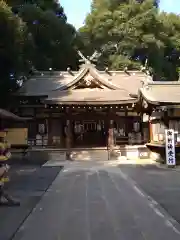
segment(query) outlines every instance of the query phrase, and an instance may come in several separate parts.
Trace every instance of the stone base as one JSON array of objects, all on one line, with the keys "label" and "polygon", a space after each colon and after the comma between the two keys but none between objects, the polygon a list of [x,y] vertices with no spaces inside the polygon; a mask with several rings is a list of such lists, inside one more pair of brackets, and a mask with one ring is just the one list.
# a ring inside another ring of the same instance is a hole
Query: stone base
[{"label": "stone base", "polygon": [[144,145],[138,145],[130,146],[126,145],[128,146],[119,147],[119,149],[114,149],[112,154],[111,155],[112,157],[116,157],[117,159],[121,157],[126,157],[128,159],[146,159],[150,158],[150,152],[146,146]]},{"label": "stone base", "polygon": [[150,158],[150,152],[147,148],[147,147],[143,145],[130,146],[126,145],[128,146],[115,147],[112,151],[108,151],[107,148],[96,148],[72,149],[68,154],[66,150],[66,149],[49,148],[45,148],[33,149],[29,150],[26,156],[24,157],[20,156],[22,157],[24,161],[31,161],[35,162],[42,161],[55,161],[76,160],[101,160],[99,161],[112,160],[127,159],[131,160],[140,159],[146,159]]}]

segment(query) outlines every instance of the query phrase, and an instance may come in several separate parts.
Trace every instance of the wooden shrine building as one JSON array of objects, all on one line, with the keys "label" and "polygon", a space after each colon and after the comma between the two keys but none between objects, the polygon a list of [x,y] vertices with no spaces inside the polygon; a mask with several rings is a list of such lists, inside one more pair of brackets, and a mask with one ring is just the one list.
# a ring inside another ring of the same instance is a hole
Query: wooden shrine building
[{"label": "wooden shrine building", "polygon": [[180,161],[180,81],[152,82],[147,83],[147,85],[140,89],[139,94],[139,98],[142,108],[142,112],[149,114],[145,116],[144,121],[149,122],[149,140],[146,146],[150,149],[152,153],[152,157],[157,160],[164,161],[165,159],[165,129],[173,129],[175,133],[175,140],[176,158]]},{"label": "wooden shrine building", "polygon": [[[30,117],[34,119],[29,124],[28,131],[29,135],[28,140],[31,145],[48,146],[70,149],[70,148],[97,147],[111,147],[121,145],[142,145],[152,140],[152,128],[150,128],[150,118],[153,112],[163,111],[161,107],[174,105],[180,103],[180,86],[179,82],[154,82],[150,76],[141,71],[110,71],[106,68],[104,71],[100,71],[86,58],[85,63],[81,65],[79,71],[75,72],[68,68],[66,72],[58,72],[54,71],[38,72],[23,84],[18,93],[16,102],[13,111],[24,117]],[[144,114],[148,114],[148,118],[144,121]]]},{"label": "wooden shrine building", "polygon": [[93,64],[87,62],[81,66],[79,72],[73,72],[69,69],[65,72],[39,72],[30,79],[24,83],[20,90],[18,95],[19,107],[17,111],[22,117],[33,117],[34,121],[30,123],[29,130],[29,139],[36,145],[48,145],[62,147],[90,147],[105,146],[114,144],[141,144],[145,140],[143,135],[142,126],[142,115],[136,107],[137,97],[138,91],[149,78],[148,76],[141,72],[137,71],[122,72],[118,71],[98,71]]}]

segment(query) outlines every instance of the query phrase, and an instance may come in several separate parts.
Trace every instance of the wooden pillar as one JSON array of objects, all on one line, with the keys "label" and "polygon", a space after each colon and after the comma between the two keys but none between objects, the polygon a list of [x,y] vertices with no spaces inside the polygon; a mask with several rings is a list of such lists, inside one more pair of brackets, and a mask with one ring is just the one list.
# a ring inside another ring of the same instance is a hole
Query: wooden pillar
[{"label": "wooden pillar", "polygon": [[164,113],[164,123],[166,128],[168,129],[169,127],[169,121],[168,112],[166,110]]},{"label": "wooden pillar", "polygon": [[71,160],[70,157],[71,150],[72,144],[72,124],[71,120],[66,120],[66,126],[65,130],[66,136],[66,160]]},{"label": "wooden pillar", "polygon": [[140,117],[140,125],[141,139],[141,144],[144,144],[144,128],[143,117],[143,113],[141,110]]},{"label": "wooden pillar", "polygon": [[65,128],[66,132],[66,145],[67,151],[70,147],[71,149],[71,135],[70,137],[71,133],[71,125],[70,127],[71,123],[70,125],[70,120],[66,120],[66,130]]},{"label": "wooden pillar", "polygon": [[62,149],[63,145],[63,124],[62,120],[59,120],[60,127],[59,131],[60,141],[60,146]]},{"label": "wooden pillar", "polygon": [[125,121],[124,128],[125,126],[124,132],[125,130],[125,136],[128,136],[129,131],[128,122],[129,124],[128,120],[129,121],[128,117],[128,113],[129,111],[126,105],[123,110],[125,111]]},{"label": "wooden pillar", "polygon": [[114,121],[112,120],[109,121],[108,137],[108,148],[110,151],[111,152],[113,150],[114,146],[114,129],[113,131],[114,125],[113,126]]},{"label": "wooden pillar", "polygon": [[149,122],[148,120],[149,124],[149,141],[152,142],[153,140],[153,136],[152,125],[150,117],[150,114],[149,117]]},{"label": "wooden pillar", "polygon": [[38,124],[37,113],[37,109],[35,106],[34,110],[34,114],[35,124],[34,123],[35,130],[35,134],[34,139],[35,137],[34,142],[35,147],[37,145],[37,141],[36,137],[38,133]]},{"label": "wooden pillar", "polygon": [[51,146],[53,142],[52,129],[52,115],[50,114],[48,121],[48,145],[50,145]]}]

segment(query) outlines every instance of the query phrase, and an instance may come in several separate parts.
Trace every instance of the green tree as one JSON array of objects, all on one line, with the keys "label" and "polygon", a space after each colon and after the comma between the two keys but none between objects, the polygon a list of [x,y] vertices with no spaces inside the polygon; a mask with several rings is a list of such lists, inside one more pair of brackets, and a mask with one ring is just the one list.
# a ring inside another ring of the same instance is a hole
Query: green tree
[{"label": "green tree", "polygon": [[162,12],[162,13],[158,15],[158,19],[161,24],[163,24],[163,33],[161,36],[163,39],[165,47],[164,49],[163,66],[163,71],[170,81],[178,78],[179,76],[180,56],[180,16],[172,13],[168,14],[169,13]]},{"label": "green tree", "polygon": [[[100,67],[105,64],[115,69],[123,69],[124,67],[133,68],[138,68],[148,60],[148,66],[151,72],[155,77],[157,79],[171,79],[175,80],[177,77],[177,70],[171,58],[165,60],[166,56],[170,54],[170,49],[176,46],[173,36],[177,39],[172,32],[172,37],[168,38],[173,20],[168,28],[164,17],[162,16],[154,4],[155,2],[151,0],[147,0],[139,2],[135,0],[131,1],[120,1],[122,4],[111,9],[107,7],[101,8],[98,7],[94,8],[92,3],[92,7],[91,13],[86,18],[85,26],[80,29],[80,34],[84,40],[84,47],[91,51],[94,49],[100,50],[103,54],[99,60]],[[173,60],[177,62],[177,58]],[[98,2],[97,0],[93,2],[93,3]]]},{"label": "green tree", "polygon": [[71,25],[67,23],[67,20],[62,7],[57,1],[53,0],[45,1],[41,0],[35,1],[28,0],[28,1],[21,0],[13,1],[8,0],[8,3],[11,4],[13,10],[15,14],[18,14],[26,24],[28,29],[29,34],[32,36],[33,44],[31,54],[31,63],[36,69],[41,70],[47,70],[51,68],[55,70],[65,70],[69,64],[73,68],[77,68],[77,55],[74,49],[74,44],[76,33],[75,28]]},{"label": "green tree", "polygon": [[[130,0],[93,0],[92,3],[92,9],[99,9],[97,8],[101,9],[105,8],[109,10],[113,10],[120,6],[122,4],[128,4],[132,1]],[[159,5],[159,0],[153,0],[152,2],[155,7],[158,7]],[[146,1],[147,0],[134,0],[138,3],[142,3]]]},{"label": "green tree", "polygon": [[9,96],[18,86],[18,81],[21,75],[24,75],[23,72],[26,68],[26,63],[24,62],[24,58],[26,45],[28,41],[28,36],[26,31],[26,27],[23,23],[19,17],[15,16],[5,2],[1,0],[0,3],[0,31],[1,35],[0,40],[0,61],[1,65],[0,78],[0,105],[5,106],[7,102]]},{"label": "green tree", "polygon": [[12,11],[14,11],[14,13],[18,13],[19,11],[24,5],[29,4],[36,6],[37,6],[43,10],[44,11],[48,10],[52,10],[56,15],[57,17],[66,19],[66,14],[65,16],[63,8],[57,0],[6,0],[7,3],[12,7]]}]

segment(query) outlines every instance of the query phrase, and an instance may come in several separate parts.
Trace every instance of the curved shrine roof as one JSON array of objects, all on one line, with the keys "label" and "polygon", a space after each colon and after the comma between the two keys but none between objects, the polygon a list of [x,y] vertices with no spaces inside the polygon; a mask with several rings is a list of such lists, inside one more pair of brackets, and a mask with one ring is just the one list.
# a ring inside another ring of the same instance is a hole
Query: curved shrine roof
[{"label": "curved shrine roof", "polygon": [[143,85],[144,83],[148,82],[148,76],[142,72],[138,71],[128,71],[127,73],[123,71],[99,71],[91,64],[84,64],[78,72],[45,72],[39,73],[35,75],[24,83],[17,94],[27,96],[47,96],[47,102],[53,102],[66,104],[83,103],[90,104],[106,103],[110,102],[113,103],[124,103],[136,101],[136,98],[132,97],[132,95],[137,95],[139,90]]},{"label": "curved shrine roof", "polygon": [[146,86],[140,89],[140,93],[145,100],[150,103],[154,105],[171,105],[180,103],[180,81],[175,81],[171,82],[165,81],[167,82],[154,82],[150,83]]}]

